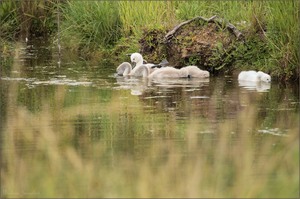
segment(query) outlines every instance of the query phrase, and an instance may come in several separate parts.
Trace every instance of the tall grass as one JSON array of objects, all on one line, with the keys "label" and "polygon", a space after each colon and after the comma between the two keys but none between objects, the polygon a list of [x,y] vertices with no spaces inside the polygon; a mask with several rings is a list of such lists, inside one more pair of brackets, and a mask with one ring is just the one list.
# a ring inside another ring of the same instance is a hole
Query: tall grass
[{"label": "tall grass", "polygon": [[175,13],[175,2],[169,1],[119,1],[119,10],[123,26],[123,31],[125,35],[129,35],[133,33],[140,36],[144,28],[145,29],[162,28],[167,29],[171,27],[176,24]]},{"label": "tall grass", "polygon": [[0,25],[1,29],[0,34],[0,39],[12,40],[15,38],[14,33],[17,32],[18,27],[17,18],[17,9],[16,2],[12,1],[5,1],[0,3]]},{"label": "tall grass", "polygon": [[243,2],[244,1],[188,1],[190,2],[184,1],[186,2],[181,2],[178,4],[177,13],[176,17],[177,17],[181,20],[187,20],[197,16],[202,16],[208,18],[214,15],[218,15],[218,16],[230,21],[232,23],[237,23],[247,19],[247,14],[249,11],[249,4],[251,4],[247,1]]},{"label": "tall grass", "polygon": [[12,40],[19,37],[24,40],[26,36],[29,40],[31,36],[37,37],[42,36],[48,36],[56,30],[56,22],[55,20],[57,1],[53,0],[49,1],[36,0],[26,1],[9,1],[5,0],[1,1],[0,8],[0,15],[1,21],[0,23],[2,30],[0,34],[1,37],[8,38]]},{"label": "tall grass", "polygon": [[163,30],[164,31],[172,28],[177,23],[176,16],[176,7],[179,2],[171,1],[118,1],[120,18],[122,23],[122,38],[118,41],[114,50],[113,50],[116,57],[116,64],[123,61],[128,60],[127,54],[140,51],[140,47],[139,40],[143,37],[143,32],[155,29]]},{"label": "tall grass", "polygon": [[63,6],[62,10],[64,19],[63,19],[61,27],[62,27],[62,37],[66,46],[71,46],[83,48],[89,48],[92,50],[96,48],[103,47],[105,48],[113,45],[120,37],[120,33],[121,23],[119,14],[118,10],[118,6],[117,2],[111,1],[69,1]]},{"label": "tall grass", "polygon": [[57,0],[42,1],[44,0],[16,1],[4,0],[0,2],[0,64],[7,65],[4,63],[12,59],[14,43],[20,40],[25,42],[26,38],[30,43],[33,38],[35,40],[36,38],[43,37],[44,40],[50,37],[57,31],[56,20],[56,16]]},{"label": "tall grass", "polygon": [[273,71],[275,75],[280,76],[287,79],[293,77],[299,77],[300,69],[300,58],[299,49],[300,51],[299,42],[300,44],[299,10],[300,8],[299,1],[273,1],[268,3],[269,9],[267,14],[266,19],[268,23],[267,36],[271,50],[271,60],[270,64]]}]

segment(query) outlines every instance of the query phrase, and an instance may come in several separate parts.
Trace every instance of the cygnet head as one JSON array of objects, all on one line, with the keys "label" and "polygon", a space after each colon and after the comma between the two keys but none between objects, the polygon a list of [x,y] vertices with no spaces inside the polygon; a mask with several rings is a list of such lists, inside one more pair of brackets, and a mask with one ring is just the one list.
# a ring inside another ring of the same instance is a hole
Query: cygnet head
[{"label": "cygnet head", "polygon": [[200,74],[200,76],[204,78],[208,78],[210,75],[211,74],[207,71],[205,70],[202,70]]},{"label": "cygnet head", "polygon": [[139,53],[132,53],[130,58],[133,66],[140,65],[144,64],[143,63],[143,58],[141,54]]},{"label": "cygnet head", "polygon": [[267,82],[271,82],[271,76],[263,72],[260,71],[257,73],[261,81]]},{"label": "cygnet head", "polygon": [[131,64],[127,62],[124,62],[118,66],[116,70],[118,75],[121,76],[126,76],[131,72],[132,68]]}]

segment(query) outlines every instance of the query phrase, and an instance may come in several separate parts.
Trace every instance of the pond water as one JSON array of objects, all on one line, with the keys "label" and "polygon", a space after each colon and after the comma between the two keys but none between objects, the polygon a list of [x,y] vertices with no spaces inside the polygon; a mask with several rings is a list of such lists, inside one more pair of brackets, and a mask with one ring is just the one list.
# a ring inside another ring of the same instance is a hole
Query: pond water
[{"label": "pond water", "polygon": [[[202,149],[208,146],[212,148],[219,144],[218,140],[222,138],[222,132],[229,132],[231,147],[236,143],[244,142],[241,131],[248,132],[254,145],[262,147],[256,147],[254,151],[263,150],[263,142],[270,143],[274,151],[286,149],[284,139],[294,136],[299,129],[299,84],[284,84],[274,81],[270,84],[249,84],[237,81],[237,75],[211,77],[207,79],[171,79],[150,81],[142,78],[115,77],[116,66],[91,64],[79,60],[67,61],[62,60],[59,67],[57,56],[50,48],[36,48],[32,45],[20,48],[19,55],[14,58],[14,62],[1,71],[1,146],[5,176],[4,181],[5,187],[2,191],[2,195],[8,197],[39,197],[78,196],[77,192],[67,193],[55,188],[56,192],[48,192],[36,185],[41,181],[29,176],[41,176],[41,170],[50,170],[51,175],[44,171],[42,177],[49,180],[49,176],[68,172],[69,166],[56,173],[46,166],[53,165],[50,154],[65,153],[66,148],[70,148],[82,160],[118,173],[119,165],[124,159],[131,160],[135,164],[141,164],[149,157],[155,157],[160,160],[169,158],[169,152],[164,148],[157,147],[167,145],[177,149],[174,154],[184,159],[210,156]],[[90,195],[94,197],[107,196],[144,196],[135,193],[131,187],[131,192],[106,192],[101,194],[96,192]],[[154,161],[150,158],[149,163],[154,167],[161,164]],[[256,157],[267,155],[256,152]],[[65,158],[74,157],[66,152]],[[45,190],[51,189],[48,181]],[[72,191],[83,185],[74,186]],[[12,181],[17,182],[14,186],[10,185]],[[38,166],[42,161],[46,161],[42,166]],[[70,158],[70,162],[79,160]],[[127,176],[126,180],[133,178]],[[39,187],[39,191],[33,188]],[[20,175],[21,181],[17,180]],[[261,176],[265,174],[254,174]]]}]

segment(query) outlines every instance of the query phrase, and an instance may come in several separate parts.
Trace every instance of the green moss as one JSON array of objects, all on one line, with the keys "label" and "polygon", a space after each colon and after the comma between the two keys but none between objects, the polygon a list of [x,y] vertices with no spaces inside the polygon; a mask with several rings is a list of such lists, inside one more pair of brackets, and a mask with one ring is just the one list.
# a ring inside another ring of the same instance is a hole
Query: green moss
[{"label": "green moss", "polygon": [[167,57],[167,54],[166,47],[164,44],[164,37],[167,32],[168,31],[162,28],[157,28],[159,29],[145,29],[143,33],[143,37],[139,40],[139,43],[141,47],[141,52],[146,60],[149,62],[155,63],[159,63],[160,62]]}]

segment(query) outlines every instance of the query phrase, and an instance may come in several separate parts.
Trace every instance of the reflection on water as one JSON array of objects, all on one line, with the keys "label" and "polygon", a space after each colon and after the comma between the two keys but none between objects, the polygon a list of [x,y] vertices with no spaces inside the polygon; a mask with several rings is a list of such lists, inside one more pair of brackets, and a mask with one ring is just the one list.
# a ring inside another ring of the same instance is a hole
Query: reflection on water
[{"label": "reflection on water", "polygon": [[113,89],[126,89],[131,90],[131,94],[134,95],[141,95],[148,90],[150,90],[155,87],[165,90],[168,88],[172,89],[175,88],[183,88],[188,91],[193,91],[191,90],[199,89],[204,86],[207,86],[209,82],[209,79],[200,79],[194,78],[190,79],[186,78],[181,78],[173,79],[175,78],[165,79],[154,79],[150,80],[146,78],[123,77],[122,77],[116,77],[116,84],[120,86],[118,86]]},{"label": "reflection on water", "polygon": [[271,87],[271,83],[259,81],[259,82],[246,81],[238,80],[239,82],[239,86],[249,90],[256,90],[258,92],[263,92],[268,91]]},{"label": "reflection on water", "polygon": [[50,80],[41,81],[34,78],[15,78],[5,77],[1,78],[2,80],[11,81],[23,81],[28,83],[26,85],[30,88],[31,88],[35,85],[59,85],[76,86],[80,85],[85,86],[87,86],[92,84],[92,82],[83,82],[76,80],[67,79],[66,76],[58,76],[56,77],[48,79]]},{"label": "reflection on water", "polygon": [[[283,138],[291,138],[290,143],[295,140],[295,134],[299,129],[299,85],[282,85],[275,81],[270,84],[238,82],[236,76],[214,77],[207,79],[170,79],[150,80],[143,78],[115,77],[115,66],[90,66],[78,61],[63,63],[59,69],[56,65],[55,56],[46,52],[47,56],[41,59],[40,51],[32,49],[25,54],[26,48],[21,48],[21,52],[12,65],[1,74],[1,131],[5,170],[8,179],[4,180],[6,189],[2,194],[7,197],[56,197],[60,196],[87,197],[87,192],[92,197],[110,196],[119,197],[147,196],[154,197],[163,195],[152,195],[146,191],[144,187],[154,186],[160,182],[166,190],[164,196],[174,197],[165,185],[174,181],[175,189],[182,198],[188,191],[193,197],[202,196],[224,196],[221,191],[217,194],[213,191],[230,188],[234,196],[234,190],[243,190],[247,194],[248,181],[242,183],[235,178],[246,175],[249,182],[260,181],[262,187],[266,181],[262,180],[267,170],[259,164],[265,163],[266,154],[273,154],[274,150],[284,149],[288,146],[283,142]],[[247,163],[255,162],[261,170],[247,170]],[[215,182],[209,174],[218,172],[223,180]],[[67,182],[73,182],[73,195],[63,191],[70,190]],[[50,188],[56,184],[62,184],[64,190],[54,188],[52,193]],[[198,192],[200,185],[205,186],[207,191]],[[191,190],[182,189],[190,181]],[[20,176],[20,185],[12,179]],[[171,181],[165,181],[158,176],[164,176]],[[210,180],[199,182],[202,177]],[[118,189],[110,181],[119,184]],[[193,168],[196,164],[202,169]],[[195,171],[191,175],[186,171]],[[62,180],[60,176],[64,176],[67,180]],[[13,180],[17,185],[11,186]],[[85,182],[91,187],[86,187]],[[238,173],[245,171],[250,173]]]}]

